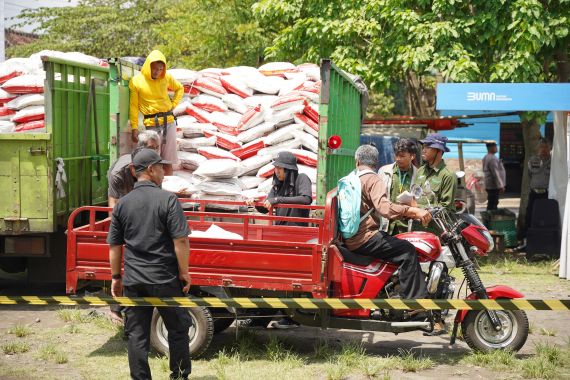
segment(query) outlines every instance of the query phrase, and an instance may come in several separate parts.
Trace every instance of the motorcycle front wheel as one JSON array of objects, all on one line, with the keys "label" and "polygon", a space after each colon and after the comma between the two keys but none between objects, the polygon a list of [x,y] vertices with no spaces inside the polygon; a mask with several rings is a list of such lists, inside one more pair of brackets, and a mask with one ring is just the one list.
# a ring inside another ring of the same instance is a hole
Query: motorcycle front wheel
[{"label": "motorcycle front wheel", "polygon": [[529,323],[526,313],[522,311],[499,310],[495,311],[501,323],[502,328],[499,332],[495,330],[485,310],[472,310],[467,313],[461,325],[462,329],[462,334],[469,347],[475,351],[488,352],[496,350],[508,350],[516,352],[522,347],[528,338],[529,330]]}]

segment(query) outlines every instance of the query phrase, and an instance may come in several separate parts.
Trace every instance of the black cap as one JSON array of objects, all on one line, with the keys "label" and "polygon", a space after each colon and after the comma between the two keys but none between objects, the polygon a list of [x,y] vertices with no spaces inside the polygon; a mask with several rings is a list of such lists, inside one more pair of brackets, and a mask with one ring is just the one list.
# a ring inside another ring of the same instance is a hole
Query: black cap
[{"label": "black cap", "polygon": [[280,167],[286,169],[298,171],[297,163],[297,159],[296,158],[291,152],[285,151],[281,151],[283,152],[279,152],[277,157],[272,164],[276,167]]},{"label": "black cap", "polygon": [[151,149],[144,148],[138,151],[134,156],[132,160],[136,172],[141,172],[147,169],[150,165],[157,164],[171,164],[171,162],[163,159],[158,154],[157,152]]}]

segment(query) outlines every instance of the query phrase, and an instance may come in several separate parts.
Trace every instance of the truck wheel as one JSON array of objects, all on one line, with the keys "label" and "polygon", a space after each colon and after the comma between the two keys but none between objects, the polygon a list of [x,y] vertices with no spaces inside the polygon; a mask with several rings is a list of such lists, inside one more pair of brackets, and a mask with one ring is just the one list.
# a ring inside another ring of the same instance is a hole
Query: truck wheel
[{"label": "truck wheel", "polygon": [[235,318],[215,318],[213,324],[214,322],[214,334],[217,334],[222,332],[229,328],[232,323],[234,322]]},{"label": "truck wheel", "polygon": [[[212,340],[214,332],[214,321],[210,312],[206,307],[195,307],[187,309],[192,319],[192,325],[189,330],[189,338],[190,356],[194,358],[198,357],[206,351]],[[151,322],[151,337],[150,335],[151,346],[159,353],[163,355],[167,355],[169,350],[168,347],[168,333],[165,325],[158,311],[155,308]]]},{"label": "truck wheel", "polygon": [[488,352],[496,350],[508,350],[516,352],[523,346],[527,339],[529,331],[529,323],[526,313],[519,311],[497,310],[496,313],[502,325],[502,331],[495,331],[485,310],[477,310],[475,311],[469,311],[462,322],[462,334],[469,347],[476,351]]}]

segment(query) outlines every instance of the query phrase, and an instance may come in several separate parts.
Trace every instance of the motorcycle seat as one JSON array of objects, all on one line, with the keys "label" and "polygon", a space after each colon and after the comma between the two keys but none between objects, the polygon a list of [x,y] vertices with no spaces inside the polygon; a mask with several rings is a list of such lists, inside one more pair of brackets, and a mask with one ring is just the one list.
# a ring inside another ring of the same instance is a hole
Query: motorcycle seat
[{"label": "motorcycle seat", "polygon": [[345,247],[341,245],[337,245],[337,247],[342,256],[344,261],[351,264],[362,266],[368,266],[369,264],[377,259],[373,257],[369,256],[360,255],[353,252],[349,250]]}]

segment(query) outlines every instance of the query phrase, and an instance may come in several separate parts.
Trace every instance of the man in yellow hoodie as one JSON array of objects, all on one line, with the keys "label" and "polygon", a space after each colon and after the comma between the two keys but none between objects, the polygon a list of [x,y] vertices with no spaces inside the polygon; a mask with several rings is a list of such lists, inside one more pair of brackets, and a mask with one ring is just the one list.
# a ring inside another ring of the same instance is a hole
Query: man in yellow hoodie
[{"label": "man in yellow hoodie", "polygon": [[[176,129],[175,120],[172,111],[182,99],[183,93],[183,86],[167,72],[167,65],[165,56],[159,50],[154,50],[147,57],[140,73],[131,78],[129,85],[130,93],[130,108],[129,117],[133,141],[138,143],[138,115],[140,110],[144,117],[144,127],[155,130],[160,134],[162,141],[160,152],[162,158],[173,163],[178,163],[176,148]],[[173,175],[172,165],[164,165],[165,175]],[[174,91],[174,98],[170,99],[167,91]]]}]

